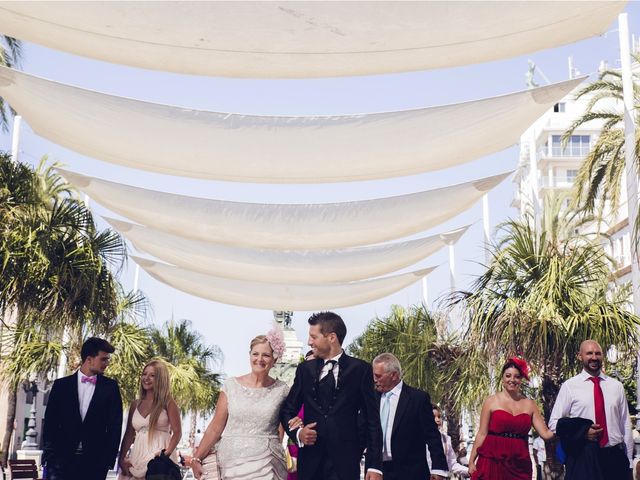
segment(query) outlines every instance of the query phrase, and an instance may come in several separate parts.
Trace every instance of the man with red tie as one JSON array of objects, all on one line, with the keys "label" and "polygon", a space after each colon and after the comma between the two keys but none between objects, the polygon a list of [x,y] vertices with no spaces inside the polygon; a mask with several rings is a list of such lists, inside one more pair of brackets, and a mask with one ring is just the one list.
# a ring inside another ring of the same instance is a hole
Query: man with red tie
[{"label": "man with red tie", "polygon": [[122,400],[117,382],[102,375],[110,362],[110,354],[116,350],[105,340],[94,336],[85,341],[81,349],[81,367],[75,374],[55,380],[51,390],[45,412],[43,435],[43,458],[47,466],[48,480],[104,480],[110,467],[113,466],[118,452],[122,423]]},{"label": "man with red tie", "polygon": [[549,421],[549,428],[555,432],[559,420],[566,417],[586,419],[593,422],[585,433],[587,441],[597,443],[597,462],[605,479],[624,479],[631,478],[631,467],[634,447],[631,424],[623,385],[617,380],[602,373],[603,352],[599,344],[591,339],[581,343],[578,359],[582,362],[583,372],[565,381],[560,390]]}]

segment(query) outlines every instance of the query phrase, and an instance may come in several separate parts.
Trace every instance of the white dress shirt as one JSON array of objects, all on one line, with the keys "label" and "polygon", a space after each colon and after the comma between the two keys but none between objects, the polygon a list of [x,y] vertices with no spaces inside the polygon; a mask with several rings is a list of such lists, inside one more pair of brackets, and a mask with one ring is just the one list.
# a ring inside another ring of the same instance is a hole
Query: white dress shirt
[{"label": "white dress shirt", "polygon": [[[606,446],[613,446],[624,443],[630,463],[633,456],[633,450],[634,446],[630,419],[623,385],[617,380],[602,373],[600,375],[601,380],[600,385],[604,398],[607,429],[609,441]],[[552,411],[549,422],[549,428],[555,432],[558,420],[564,417],[578,417],[592,420],[595,424],[594,387],[594,383],[588,379],[592,376],[583,370],[580,374],[573,377],[563,383]]]},{"label": "white dress shirt", "polygon": [[80,371],[77,372],[78,392],[78,397],[80,410],[80,414],[83,421],[84,421],[87,412],[91,401],[95,391],[95,384],[88,382],[82,382],[82,378],[86,376]]},{"label": "white dress shirt", "polygon": [[[449,471],[449,473],[445,472],[441,472],[437,470],[432,472],[431,473],[447,477],[454,474],[464,477],[470,477],[468,467],[459,463],[451,442],[451,437],[446,434],[441,432],[441,437]],[[432,463],[428,445],[426,448],[427,460],[431,472]]]},{"label": "white dress shirt", "polygon": [[[387,430],[386,445],[383,445],[383,461],[388,461],[392,460],[391,439],[392,428],[393,426],[398,403],[402,388],[404,382],[400,381],[392,390],[385,395],[392,394],[389,399],[389,409],[387,425]],[[386,401],[383,393],[380,403],[380,414]],[[385,430],[385,425],[382,425],[383,433]]]}]

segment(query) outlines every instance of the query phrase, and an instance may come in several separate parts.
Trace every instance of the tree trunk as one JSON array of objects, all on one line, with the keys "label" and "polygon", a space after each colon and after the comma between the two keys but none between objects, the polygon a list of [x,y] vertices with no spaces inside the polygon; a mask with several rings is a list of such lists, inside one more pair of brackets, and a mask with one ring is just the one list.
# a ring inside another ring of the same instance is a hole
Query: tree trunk
[{"label": "tree trunk", "polygon": [[192,410],[191,412],[190,427],[190,431],[189,436],[188,443],[191,449],[194,449],[196,431],[198,411],[196,410]]},{"label": "tree trunk", "polygon": [[2,455],[0,460],[5,467],[9,456],[9,452],[11,440],[14,430],[17,400],[17,390],[11,386],[8,391],[7,398],[8,403],[5,435],[2,442]]},{"label": "tree trunk", "polygon": [[457,454],[460,443],[460,415],[454,405],[455,405],[454,399],[447,395],[443,396],[443,400],[445,415],[445,419],[447,423],[447,432],[450,437],[453,448]]}]

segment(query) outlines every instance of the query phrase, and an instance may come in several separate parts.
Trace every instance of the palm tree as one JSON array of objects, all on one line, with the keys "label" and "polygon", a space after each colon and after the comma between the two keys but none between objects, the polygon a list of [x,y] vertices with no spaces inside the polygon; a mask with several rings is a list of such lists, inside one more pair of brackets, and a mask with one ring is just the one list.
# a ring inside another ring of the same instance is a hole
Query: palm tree
[{"label": "palm tree", "polygon": [[[139,394],[141,367],[150,359],[151,341],[148,328],[141,324],[146,316],[148,304],[146,298],[138,291],[125,293],[120,287],[118,297],[118,314],[113,323],[105,334],[115,349],[107,374],[118,382],[124,405],[130,404]],[[75,352],[75,356],[79,361],[80,346],[78,343]],[[80,338],[89,336],[88,332]]]},{"label": "palm tree", "polygon": [[[574,207],[578,207],[589,213],[602,212],[608,203],[615,212],[619,206],[621,193],[621,180],[625,169],[624,120],[622,77],[620,71],[606,70],[599,75],[598,80],[581,89],[576,95],[576,99],[589,98],[584,114],[575,121],[562,137],[565,142],[578,128],[589,123],[602,125],[600,135],[579,169],[574,190]],[[637,108],[640,104],[640,77],[635,72],[633,76],[634,94],[634,104]],[[640,171],[640,163],[637,158],[640,153],[640,133],[637,132],[635,166],[636,171]],[[637,221],[634,230],[637,239],[640,226]],[[640,60],[640,56],[634,56],[636,62]]]},{"label": "palm tree", "polygon": [[[548,420],[562,381],[575,373],[578,366],[575,360],[582,339],[595,339],[605,348],[615,344],[620,351],[633,355],[637,350],[640,339],[638,332],[640,318],[628,311],[628,289],[609,290],[612,263],[603,250],[600,240],[573,232],[570,236],[558,209],[547,208],[541,223],[555,229],[551,232],[537,225],[531,217],[507,221],[499,227],[502,237],[491,249],[491,261],[485,272],[476,279],[469,291],[454,292],[451,302],[461,305],[467,321],[466,337],[475,348],[467,350],[460,360],[468,369],[489,372],[499,366],[508,355],[521,354],[531,363],[533,373],[541,378],[541,400],[545,416]],[[461,378],[454,390],[464,398],[466,389],[472,390],[479,400],[488,394],[491,375],[487,373],[482,383],[474,383],[474,376]],[[553,468],[553,452],[548,448],[549,467]]]},{"label": "palm tree", "polygon": [[[7,427],[2,447],[5,460],[13,430],[18,385],[33,373],[32,369],[20,368],[21,354],[41,343],[58,355],[50,357],[51,362],[57,362],[61,350],[57,339],[62,338],[65,329],[81,332],[88,324],[94,331],[106,331],[118,313],[118,284],[109,267],[120,268],[126,252],[123,241],[115,232],[97,230],[90,211],[73,195],[69,186],[44,161],[36,171],[25,165],[12,162],[9,156],[3,153],[0,157],[0,279],[0,314],[16,343],[0,353],[4,354],[2,376],[10,385]],[[48,371],[47,359],[44,363],[40,374]]]},{"label": "palm tree", "polygon": [[190,320],[181,320],[176,323],[172,318],[163,324],[161,328],[154,327],[150,328],[150,335],[152,348],[151,355],[166,360],[170,368],[172,395],[183,412],[191,412],[191,426],[189,440],[189,444],[193,445],[196,429],[196,422],[198,414],[205,412],[211,412],[214,408],[219,393],[220,381],[220,376],[212,370],[222,359],[222,354],[218,347],[205,345],[202,335],[192,329]]}]

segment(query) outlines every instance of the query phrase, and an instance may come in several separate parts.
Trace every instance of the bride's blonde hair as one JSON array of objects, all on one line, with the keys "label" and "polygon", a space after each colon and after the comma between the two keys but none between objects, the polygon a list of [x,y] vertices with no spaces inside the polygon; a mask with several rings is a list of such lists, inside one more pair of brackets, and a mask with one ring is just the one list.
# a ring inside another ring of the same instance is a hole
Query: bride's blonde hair
[{"label": "bride's blonde hair", "polygon": [[[153,387],[153,394],[152,407],[149,416],[149,436],[152,437],[159,418],[163,410],[168,408],[168,404],[172,399],[170,393],[170,377],[167,365],[163,360],[155,359],[149,362],[144,366],[143,371],[148,367],[153,367],[155,372],[155,377]],[[145,398],[147,392],[143,389],[141,377],[140,383],[139,400]]]}]

